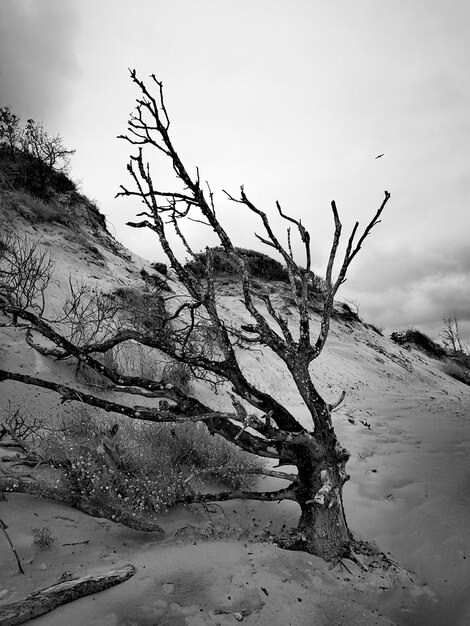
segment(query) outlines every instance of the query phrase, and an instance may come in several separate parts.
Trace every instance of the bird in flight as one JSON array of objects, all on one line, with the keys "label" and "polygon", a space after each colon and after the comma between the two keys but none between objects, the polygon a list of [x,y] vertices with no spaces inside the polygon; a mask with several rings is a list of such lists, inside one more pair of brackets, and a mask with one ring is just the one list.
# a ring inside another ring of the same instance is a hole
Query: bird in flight
[{"label": "bird in flight", "polygon": [[375,157],[375,159],[379,159],[383,157],[385,155],[383,154],[379,154],[379,155]]}]

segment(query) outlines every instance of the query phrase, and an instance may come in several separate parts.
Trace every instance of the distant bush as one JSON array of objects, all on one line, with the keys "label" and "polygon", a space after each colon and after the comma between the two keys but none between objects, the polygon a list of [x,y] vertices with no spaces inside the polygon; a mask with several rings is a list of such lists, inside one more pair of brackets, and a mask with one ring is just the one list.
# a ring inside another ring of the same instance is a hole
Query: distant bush
[{"label": "distant bush", "polygon": [[444,373],[461,382],[465,384],[470,385],[470,370],[455,362],[452,361],[444,364],[443,369]]},{"label": "distant bush", "polygon": [[55,200],[51,199],[45,201],[34,195],[30,192],[26,190],[20,190],[10,197],[9,202],[10,206],[26,217],[33,215],[35,221],[50,223],[56,222],[66,225],[70,222],[70,216],[64,208]]},{"label": "distant bush", "polygon": [[462,351],[458,351],[456,352],[451,352],[451,359],[456,363],[465,369],[469,369],[470,371],[470,354]]},{"label": "distant bush", "polygon": [[350,305],[345,302],[341,302],[338,307],[334,309],[333,313],[333,317],[338,317],[348,322],[360,322],[360,318],[356,311],[353,310]]},{"label": "distant bush", "polygon": [[50,135],[41,124],[29,118],[23,127],[20,123],[20,118],[8,107],[1,107],[0,112],[0,161],[10,188],[17,190],[23,189],[42,199],[47,199],[56,193],[66,193],[76,190],[76,186],[67,175],[71,156],[76,152],[66,148],[60,135]]},{"label": "distant bush", "polygon": [[[284,266],[278,261],[263,253],[247,249],[235,248],[239,255],[244,259],[247,264],[249,273],[251,277],[267,280],[286,282],[288,281],[288,273]],[[236,268],[222,247],[215,247],[211,249],[213,262],[213,266],[215,274],[236,274]],[[206,261],[206,252],[202,252],[195,254],[196,258],[187,262],[185,267],[193,272],[196,276],[201,277],[205,275]]]},{"label": "distant bush", "polygon": [[145,282],[151,286],[156,288],[162,291],[170,292],[172,291],[168,284],[166,280],[161,277],[160,273],[149,274],[143,267],[140,272],[140,276]]},{"label": "distant bush", "polygon": [[168,268],[166,264],[161,262],[156,262],[151,264],[151,267],[156,271],[162,274],[167,275],[168,271]]},{"label": "distant bush", "polygon": [[[287,270],[280,262],[265,254],[257,251],[240,248],[236,248],[237,253],[240,255],[247,265],[250,276],[254,279],[269,281],[276,281],[285,283],[289,283],[289,276]],[[236,268],[222,247],[211,248],[213,266],[215,275],[236,275]],[[309,278],[310,294],[312,298],[311,304],[322,300],[325,289],[325,280],[310,271]],[[196,254],[196,258],[187,262],[185,267],[190,270],[198,277],[204,277],[206,269],[206,252],[201,252]],[[264,286],[255,280],[252,280],[252,287],[256,290],[261,290]],[[301,287],[300,282],[296,284],[297,295],[300,295]]]},{"label": "distant bush", "polygon": [[423,352],[435,358],[440,359],[446,356],[446,352],[444,348],[435,342],[425,334],[418,330],[413,328],[411,328],[406,330],[394,332],[389,336],[391,340],[401,346],[412,345]]}]

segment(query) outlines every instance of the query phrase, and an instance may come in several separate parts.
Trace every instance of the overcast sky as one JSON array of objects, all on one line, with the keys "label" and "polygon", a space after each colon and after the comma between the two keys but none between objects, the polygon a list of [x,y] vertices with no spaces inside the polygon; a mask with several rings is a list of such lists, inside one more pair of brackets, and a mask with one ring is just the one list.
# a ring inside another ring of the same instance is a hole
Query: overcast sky
[{"label": "overcast sky", "polygon": [[[164,260],[152,234],[124,226],[141,207],[128,199],[113,199],[120,183],[127,181],[125,168],[130,147],[115,137],[124,131],[137,94],[126,69],[134,67],[143,78],[153,72],[163,81],[175,145],[190,172],[197,166],[216,194],[220,217],[239,246],[258,247],[250,234],[251,224],[239,205],[231,205],[220,191],[224,188],[236,195],[241,184],[258,207],[274,214],[274,202],[279,199],[285,211],[301,219],[312,235],[314,270],[323,274],[332,234],[331,199],[336,200],[346,231],[358,218],[363,225],[381,203],[385,188],[392,195],[382,221],[367,242],[339,295],[359,301],[361,317],[389,331],[415,326],[437,338],[443,317],[457,315],[466,340],[470,345],[470,36],[470,2],[464,0],[101,0],[0,0],[0,106],[9,105],[22,117],[42,121],[51,133],[59,132],[77,152],[72,163],[72,178],[81,181],[81,190],[97,201],[116,237],[135,252],[151,260]],[[196,249],[205,246],[207,233],[195,228]]]}]

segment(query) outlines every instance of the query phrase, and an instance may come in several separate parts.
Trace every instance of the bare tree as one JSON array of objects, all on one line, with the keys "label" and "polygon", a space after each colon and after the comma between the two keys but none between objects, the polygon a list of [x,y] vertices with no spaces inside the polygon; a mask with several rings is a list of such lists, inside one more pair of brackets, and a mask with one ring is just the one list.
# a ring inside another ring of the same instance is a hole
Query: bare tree
[{"label": "bare tree", "polygon": [[37,122],[32,119],[28,119],[25,126],[20,125],[20,118],[7,106],[0,108],[0,148],[5,152],[4,146],[6,146],[12,160],[18,161],[14,166],[9,166],[9,186],[15,188],[22,187],[43,198],[48,194],[48,187],[53,181],[55,190],[66,191],[74,190],[75,186],[66,176],[69,170],[70,160],[75,151],[65,147],[63,139],[59,134],[51,135],[47,132],[42,124]]},{"label": "bare tree", "polygon": [[52,279],[54,265],[49,254],[41,251],[39,241],[30,241],[22,236],[8,232],[0,235],[0,292],[6,296],[11,304],[19,310],[32,310],[41,316],[45,311],[45,295],[47,287]]},{"label": "bare tree", "polygon": [[454,352],[463,352],[465,351],[461,341],[460,332],[459,326],[457,318],[455,316],[447,318],[443,318],[443,326],[441,332],[442,339],[445,347],[452,350]]},{"label": "bare tree", "polygon": [[38,123],[29,118],[21,136],[21,143],[23,150],[42,162],[48,168],[60,172],[67,172],[70,162],[70,158],[76,151],[68,149],[64,146],[62,137],[58,134],[52,136],[46,131],[41,123]]},{"label": "bare tree", "polygon": [[359,317],[360,302],[356,299],[355,299],[349,298],[351,299],[345,299],[345,301],[355,315]]},{"label": "bare tree", "polygon": [[20,137],[20,143],[22,151],[30,160],[34,170],[37,174],[39,178],[39,192],[42,197],[46,194],[47,186],[50,179],[54,172],[64,174],[68,173],[70,162],[70,158],[76,151],[67,149],[64,144],[63,139],[59,134],[55,135],[50,135],[44,128],[42,124],[29,119]]},{"label": "bare tree", "polygon": [[[261,242],[279,254],[287,267],[292,298],[298,312],[298,325],[289,322],[275,306],[270,296],[256,291],[245,262],[218,218],[213,194],[209,186],[204,191],[198,172],[191,177],[174,147],[169,134],[170,120],[164,101],[162,84],[152,75],[150,88],[131,71],[132,80],[139,91],[136,110],[130,117],[127,134],[122,137],[138,150],[127,165],[133,186],[122,186],[118,195],[137,199],[145,205],[139,220],[128,224],[135,228],[147,228],[155,232],[166,255],[184,290],[169,308],[168,318],[174,331],[164,332],[168,327],[141,325],[119,329],[105,340],[80,345],[65,336],[32,309],[19,306],[4,293],[0,294],[0,304],[5,314],[22,319],[67,355],[103,374],[120,391],[129,391],[129,399],[137,395],[168,400],[154,408],[127,404],[89,394],[69,385],[0,369],[0,380],[14,380],[56,391],[64,401],[78,401],[137,419],[158,422],[201,421],[213,433],[217,433],[243,450],[278,461],[278,466],[295,465],[297,474],[268,469],[261,472],[290,481],[288,486],[273,492],[236,490],[212,494],[195,491],[184,497],[186,503],[204,503],[239,498],[266,501],[293,500],[299,504],[301,512],[298,528],[282,541],[283,547],[305,550],[332,561],[352,554],[353,538],[348,528],[343,508],[342,491],[348,476],[345,469],[349,454],[336,438],[331,415],[345,395],[331,402],[320,395],[311,377],[309,366],[321,353],[328,336],[335,295],[366,238],[377,224],[390,195],[387,191],[380,206],[361,233],[357,222],[350,233],[336,276],[334,267],[343,230],[335,202],[331,203],[335,229],[326,269],[319,334],[312,338],[309,312],[311,261],[310,235],[302,222],[287,215],[277,202],[275,208],[288,227],[287,246],[283,245],[272,227],[267,215],[250,200],[243,187],[237,197],[227,193],[228,198],[259,219],[264,233],[255,235]],[[214,375],[231,385],[233,410],[226,412],[212,409],[189,392],[167,384],[162,380],[121,374],[101,363],[95,356],[130,341],[158,350],[175,361]],[[177,233],[189,255],[195,256],[184,232],[193,219],[202,222],[213,230],[236,271],[245,308],[252,320],[251,324],[234,325],[225,320],[218,305],[211,250],[207,248],[204,277],[197,277],[180,261],[171,244],[171,233]],[[309,423],[306,427],[296,419],[287,407],[250,381],[240,365],[239,351],[257,344],[275,353],[283,362],[304,403]],[[148,148],[170,161],[180,190],[166,191],[156,187],[144,154]],[[296,261],[291,245],[291,228],[299,236],[305,255],[304,265]],[[212,347],[208,354],[207,344],[209,337]],[[200,341],[202,330],[207,341]]]},{"label": "bare tree", "polygon": [[16,148],[18,147],[18,143],[21,135],[20,123],[20,118],[12,112],[10,107],[6,106],[1,108],[0,109],[0,143],[5,143],[9,146],[10,155],[14,157]]}]

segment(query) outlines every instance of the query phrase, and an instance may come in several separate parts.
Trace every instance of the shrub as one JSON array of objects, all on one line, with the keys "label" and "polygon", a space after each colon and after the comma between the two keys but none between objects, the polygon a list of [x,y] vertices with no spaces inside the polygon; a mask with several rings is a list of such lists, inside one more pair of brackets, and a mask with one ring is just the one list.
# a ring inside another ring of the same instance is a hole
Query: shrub
[{"label": "shrub", "polygon": [[16,149],[13,157],[6,146],[0,146],[0,152],[1,166],[9,182],[9,188],[13,187],[16,190],[22,190],[29,193],[38,198],[47,199],[52,197],[58,193],[72,193],[76,191],[76,185],[68,176],[66,172],[57,170],[53,168],[48,167],[43,160],[34,156],[21,149]]},{"label": "shrub", "polygon": [[160,273],[160,274],[167,275],[168,272],[168,268],[166,264],[161,262],[156,262],[151,264],[151,267],[156,271]]},{"label": "shrub", "polygon": [[411,328],[406,330],[394,332],[389,336],[391,340],[401,346],[413,345],[421,351],[435,358],[441,359],[446,356],[446,352],[444,348],[435,342],[429,337],[417,329]]},{"label": "shrub", "polygon": [[56,200],[50,199],[46,201],[34,195],[27,190],[21,190],[14,193],[10,200],[10,206],[16,211],[25,216],[32,215],[36,221],[50,223],[60,223],[66,226],[70,221],[70,217],[66,210]]},{"label": "shrub", "polygon": [[0,425],[0,440],[4,434],[9,434],[19,441],[33,441],[44,426],[44,418],[34,417],[28,412],[26,412],[20,408],[14,408],[10,402],[8,408],[4,409],[4,425]]},{"label": "shrub", "polygon": [[470,370],[470,354],[466,353],[462,351],[457,351],[459,352],[452,352],[451,357],[452,361],[464,368]]},{"label": "shrub", "polygon": [[[244,259],[247,264],[249,273],[252,277],[267,280],[274,280],[284,282],[288,282],[288,274],[286,269],[281,263],[265,254],[252,250],[236,248],[237,253]],[[211,249],[213,262],[213,266],[215,274],[236,274],[236,268],[222,247],[215,247]],[[185,267],[193,272],[196,276],[201,277],[205,275],[206,261],[206,252],[200,252],[195,255],[196,258],[187,262]]]},{"label": "shrub", "polygon": [[57,538],[53,536],[51,530],[46,526],[39,528],[33,528],[31,529],[33,536],[33,541],[41,550],[45,550],[51,547],[51,545],[55,542]]},{"label": "shrub", "polygon": [[333,313],[333,317],[338,317],[348,322],[360,322],[360,319],[357,313],[353,311],[349,304],[345,303],[340,303],[338,307],[334,309]]},{"label": "shrub", "polygon": [[169,362],[165,364],[161,378],[162,382],[171,384],[181,391],[187,393],[190,391],[191,387],[192,372],[190,367],[187,364],[174,361],[176,362]]},{"label": "shrub", "polygon": [[[46,433],[42,447],[42,454],[56,466],[62,467],[67,488],[81,498],[85,497],[96,504],[118,504],[135,513],[149,515],[165,511],[176,503],[184,501],[184,497],[208,478],[233,488],[247,487],[253,483],[253,470],[262,467],[262,461],[216,435],[212,436],[203,424],[156,424],[120,418],[118,427],[111,428],[112,420],[83,410],[64,419],[58,431]],[[106,452],[106,445],[112,445],[115,452],[111,457]],[[118,465],[113,461],[118,458]]]},{"label": "shrub", "polygon": [[147,333],[152,333],[156,334],[161,331],[166,314],[163,298],[159,295],[158,290],[141,289],[129,287],[123,287],[116,290],[111,294],[111,298],[119,300],[123,316],[138,330]]},{"label": "shrub", "polygon": [[465,384],[470,385],[470,370],[457,363],[453,361],[451,361],[443,365],[443,370],[446,374],[459,381]]},{"label": "shrub", "polygon": [[166,280],[161,277],[159,273],[149,274],[144,268],[140,272],[141,278],[150,286],[155,289],[159,291],[171,292],[172,291],[168,284]]}]

